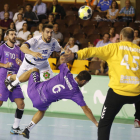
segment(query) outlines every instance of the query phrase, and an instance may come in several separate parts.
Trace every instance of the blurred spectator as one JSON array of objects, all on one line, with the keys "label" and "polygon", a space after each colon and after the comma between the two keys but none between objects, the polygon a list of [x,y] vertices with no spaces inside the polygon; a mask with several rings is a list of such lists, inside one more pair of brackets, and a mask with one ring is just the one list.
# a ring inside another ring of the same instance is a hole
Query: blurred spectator
[{"label": "blurred spectator", "polygon": [[107,12],[107,10],[111,8],[111,6],[112,0],[100,0],[97,6],[97,10],[100,12]]},{"label": "blurred spectator", "polygon": [[0,34],[0,46],[4,43],[2,34]]},{"label": "blurred spectator", "polygon": [[33,35],[34,37],[42,34],[43,24],[44,23],[39,23],[38,28],[38,30],[33,33]]},{"label": "blurred spectator", "polygon": [[7,30],[10,25],[10,24],[12,21],[12,19],[9,19],[9,12],[5,12],[4,15],[4,19],[0,21],[0,29]]},{"label": "blurred spectator", "polygon": [[[15,23],[13,22],[11,22],[8,28],[8,29],[12,29],[16,30]],[[6,32],[4,36],[4,41],[7,41]]]},{"label": "blurred spectator", "polygon": [[102,60],[100,64],[100,69],[95,71],[95,75],[104,74],[108,74],[108,66],[107,62],[106,62]]},{"label": "blurred spectator", "polygon": [[115,28],[113,27],[111,27],[109,32],[110,36],[110,40],[112,43],[116,43],[116,40],[121,37],[118,35],[120,34],[115,34]]},{"label": "blurred spectator", "polygon": [[120,42],[120,38],[117,38],[115,43],[119,43]]},{"label": "blurred spectator", "polygon": [[55,19],[60,19],[61,16],[62,20],[64,18],[66,14],[64,8],[58,4],[58,0],[53,0],[53,4],[50,11],[53,15],[54,14]]},{"label": "blurred spectator", "polygon": [[126,0],[125,3],[125,7],[122,8],[119,13],[119,16],[122,16],[122,19],[119,20],[122,21],[127,22],[127,21],[131,22],[132,21],[134,16],[135,16],[135,10],[133,6],[131,6],[130,0]]},{"label": "blurred spectator", "polygon": [[18,14],[22,14],[24,18],[24,8],[25,7],[21,6],[19,7],[18,8],[18,12],[15,13],[13,19],[13,20],[15,23],[18,19]]},{"label": "blurred spectator", "polygon": [[21,42],[19,43],[22,44],[22,42],[26,41],[28,36],[30,33],[27,29],[28,29],[28,25],[29,24],[25,23],[23,25],[23,30],[18,33],[17,36],[17,40]]},{"label": "blurred spectator", "polygon": [[30,39],[34,36],[31,34],[29,34],[27,38],[28,41]]},{"label": "blurred spectator", "polygon": [[21,30],[22,28],[23,23],[25,23],[27,22],[23,20],[23,15],[19,13],[18,16],[18,18],[15,23],[16,27],[16,31],[19,32],[20,28]]},{"label": "blurred spectator", "polygon": [[115,21],[119,13],[118,5],[116,1],[113,1],[111,5],[111,8],[107,10],[107,17],[106,15],[107,19],[114,21],[113,20]]},{"label": "blurred spectator", "polygon": [[139,34],[139,30],[134,30],[134,38],[133,43],[138,45],[139,47],[140,45],[140,41]]},{"label": "blurred spectator", "polygon": [[112,42],[109,41],[110,37],[110,34],[106,33],[103,35],[103,40],[99,41],[96,45],[96,47],[101,47],[106,45]]},{"label": "blurred spectator", "polygon": [[9,4],[4,4],[4,11],[0,12],[0,19],[3,20],[5,18],[4,13],[7,12],[9,13],[9,19],[13,19],[13,12],[9,11]]},{"label": "blurred spectator", "polygon": [[32,5],[28,4],[27,4],[25,9],[26,9],[25,15],[24,16],[24,20],[26,20],[28,24],[28,30],[30,30],[32,26],[36,26],[36,23],[39,21],[37,15],[33,12],[32,11]]},{"label": "blurred spectator", "polygon": [[59,38],[61,43],[63,39],[63,36],[61,32],[59,32],[59,28],[57,23],[55,24],[54,24],[53,28],[52,37],[56,39],[57,41]]},{"label": "blurred spectator", "polygon": [[46,19],[46,17],[47,7],[45,3],[42,3],[42,0],[36,0],[36,1],[33,8],[33,13],[34,11],[37,15],[40,22],[43,20],[41,19]]},{"label": "blurred spectator", "polygon": [[78,51],[79,49],[78,45],[75,45],[75,41],[74,37],[70,37],[69,40],[70,41],[66,44],[65,49],[68,48],[73,52],[73,53]]},{"label": "blurred spectator", "polygon": [[54,15],[53,14],[49,14],[48,18],[48,22],[44,23],[46,24],[50,24],[54,25],[55,24],[54,19]]},{"label": "blurred spectator", "polygon": [[87,6],[90,6],[92,9],[93,11],[95,9],[98,3],[98,0],[86,0]]}]

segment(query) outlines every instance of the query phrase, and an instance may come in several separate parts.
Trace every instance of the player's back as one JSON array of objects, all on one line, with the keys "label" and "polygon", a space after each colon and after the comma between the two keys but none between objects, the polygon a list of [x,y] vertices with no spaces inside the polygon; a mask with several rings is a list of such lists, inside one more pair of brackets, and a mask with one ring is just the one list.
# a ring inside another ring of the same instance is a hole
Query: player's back
[{"label": "player's back", "polygon": [[[79,100],[74,98],[78,98],[83,99],[82,93],[81,92],[79,88],[77,83],[73,77],[73,76],[70,72],[66,65],[67,64],[62,64],[59,66],[60,72],[57,76],[56,76],[49,80],[50,81],[43,82],[43,87],[41,93],[43,97],[44,95],[47,99],[48,104],[50,102],[54,102],[58,100],[65,99],[71,99],[75,101],[76,101],[78,105],[79,104],[77,100]],[[80,100],[79,101],[80,103]]]},{"label": "player's back", "polygon": [[109,85],[116,93],[127,96],[136,96],[140,94],[140,50],[139,46],[136,45],[131,42],[126,41],[126,42],[115,43],[109,44],[111,46],[110,49],[112,48],[112,51],[110,55],[110,58],[107,59],[107,62],[109,66],[109,71],[110,81]]}]

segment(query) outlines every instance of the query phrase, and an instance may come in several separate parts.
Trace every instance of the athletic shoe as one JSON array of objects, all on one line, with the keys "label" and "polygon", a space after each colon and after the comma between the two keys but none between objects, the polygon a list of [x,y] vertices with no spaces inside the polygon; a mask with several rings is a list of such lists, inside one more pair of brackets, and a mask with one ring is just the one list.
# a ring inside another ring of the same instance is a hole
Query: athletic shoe
[{"label": "athletic shoe", "polygon": [[6,78],[5,81],[5,85],[10,92],[14,92],[13,91],[15,87],[16,86],[14,86],[10,83],[13,83]]},{"label": "athletic shoe", "polygon": [[26,127],[25,129],[22,133],[23,137],[27,138],[28,140],[29,138],[29,133],[30,133],[28,129]]},{"label": "athletic shoe", "polygon": [[17,134],[22,135],[22,128],[21,130],[18,126],[18,128],[13,128],[13,126],[10,132],[12,134]]},{"label": "athletic shoe", "polygon": [[136,128],[140,128],[140,121],[137,119],[135,119],[134,124],[135,129]]}]

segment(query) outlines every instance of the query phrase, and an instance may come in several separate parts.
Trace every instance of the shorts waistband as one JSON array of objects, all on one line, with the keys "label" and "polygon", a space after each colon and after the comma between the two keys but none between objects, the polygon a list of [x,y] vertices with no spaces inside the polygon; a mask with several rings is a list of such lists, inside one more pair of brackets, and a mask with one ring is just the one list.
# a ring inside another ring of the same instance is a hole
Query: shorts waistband
[{"label": "shorts waistband", "polygon": [[26,62],[32,65],[36,65],[32,63],[25,57]]}]

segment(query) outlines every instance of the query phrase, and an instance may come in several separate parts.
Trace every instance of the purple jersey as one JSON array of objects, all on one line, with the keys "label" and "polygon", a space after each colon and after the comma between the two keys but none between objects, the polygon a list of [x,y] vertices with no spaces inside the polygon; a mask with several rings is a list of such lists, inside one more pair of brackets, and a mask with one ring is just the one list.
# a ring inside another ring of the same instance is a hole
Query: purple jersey
[{"label": "purple jersey", "polygon": [[12,102],[13,102],[15,98],[24,98],[20,86],[18,86],[14,89],[13,93],[10,93],[6,87],[4,83],[5,80],[7,76],[7,73],[10,72],[13,74],[16,74],[19,68],[19,65],[16,64],[16,58],[20,58],[18,59],[23,60],[24,56],[25,55],[21,52],[19,47],[18,46],[14,46],[14,48],[9,47],[6,43],[0,46],[0,63],[2,63],[6,64],[7,62],[11,62],[12,64],[13,65],[9,68],[6,68],[0,67],[0,90],[1,88],[0,96],[0,100],[3,101],[7,101],[8,97],[10,98]]},{"label": "purple jersey", "polygon": [[68,66],[64,63],[59,66],[60,72],[58,75],[47,81],[41,82],[39,82],[40,78],[39,79],[39,75],[36,71],[36,73],[32,73],[29,80],[28,90],[28,94],[33,103],[33,106],[40,110],[46,110],[49,105],[53,102],[55,102],[62,99],[69,99],[75,102],[79,105],[81,106],[85,106],[86,104],[83,98],[83,96],[80,90],[76,81],[75,80],[67,67]]}]

